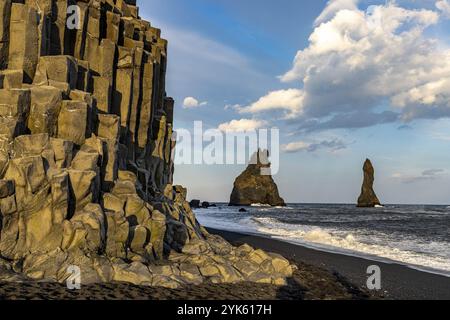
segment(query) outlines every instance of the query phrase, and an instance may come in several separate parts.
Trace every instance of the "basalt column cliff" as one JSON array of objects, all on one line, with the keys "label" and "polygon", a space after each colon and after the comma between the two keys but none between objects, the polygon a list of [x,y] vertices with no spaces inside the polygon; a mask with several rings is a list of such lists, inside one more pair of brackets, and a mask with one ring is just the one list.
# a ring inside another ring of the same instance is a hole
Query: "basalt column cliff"
[{"label": "basalt column cliff", "polygon": [[[165,79],[167,56],[167,41],[160,37],[160,31],[139,18],[136,2],[132,0],[91,0],[77,1],[55,0],[0,0],[0,280],[30,279],[65,282],[71,266],[80,266],[82,283],[120,281],[146,285],[174,287],[211,281],[215,283],[249,281],[283,284],[292,273],[292,267],[284,258],[245,246],[236,249],[219,237],[210,235],[198,223],[186,199],[186,189],[172,185],[173,169],[172,152],[175,146],[172,140],[174,101],[165,94]],[[69,27],[71,5],[78,5],[79,22],[77,30]]]}]

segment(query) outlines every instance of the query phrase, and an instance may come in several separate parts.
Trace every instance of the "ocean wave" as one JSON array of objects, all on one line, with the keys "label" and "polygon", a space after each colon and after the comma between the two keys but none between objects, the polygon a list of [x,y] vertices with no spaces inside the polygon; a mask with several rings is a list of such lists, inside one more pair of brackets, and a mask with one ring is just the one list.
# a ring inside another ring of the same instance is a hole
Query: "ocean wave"
[{"label": "ocean wave", "polygon": [[296,242],[300,244],[313,245],[318,245],[320,249],[333,249],[339,253],[342,249],[347,253],[359,253],[365,256],[375,256],[413,266],[421,266],[427,268],[444,271],[450,275],[450,261],[444,257],[411,251],[385,245],[371,244],[359,241],[356,235],[350,233],[342,236],[335,235],[328,231],[319,228],[315,228],[309,231],[299,230],[290,230],[283,228],[275,227],[259,226],[257,231],[263,234],[270,235],[275,238]]},{"label": "ocean wave", "polygon": [[250,207],[272,207],[272,206],[268,204],[255,203],[250,205],[252,206]]},{"label": "ocean wave", "polygon": [[281,207],[283,206],[278,206],[276,207],[275,208],[275,209],[284,210],[295,210],[295,208],[287,206]]},{"label": "ocean wave", "polygon": [[[425,214],[416,214],[417,208],[412,208],[408,214],[402,214],[397,211],[384,214],[378,212],[360,214],[355,208],[354,214],[324,213],[311,206],[311,213],[303,213],[304,208],[299,206],[292,212],[269,208],[255,208],[247,214],[238,214],[236,210],[229,209],[221,211],[197,212],[199,220],[203,225],[213,228],[244,233],[256,234],[325,251],[334,252],[388,262],[396,262],[415,268],[431,272],[436,272],[450,276],[450,240],[441,234],[441,230],[435,235],[423,234],[420,229],[427,225],[435,231],[447,221],[442,212],[430,208]],[[381,228],[373,228],[384,225],[392,227],[385,232]],[[333,208],[324,208],[331,212]],[[444,222],[439,224],[436,219]],[[406,211],[403,206],[400,211]]]}]

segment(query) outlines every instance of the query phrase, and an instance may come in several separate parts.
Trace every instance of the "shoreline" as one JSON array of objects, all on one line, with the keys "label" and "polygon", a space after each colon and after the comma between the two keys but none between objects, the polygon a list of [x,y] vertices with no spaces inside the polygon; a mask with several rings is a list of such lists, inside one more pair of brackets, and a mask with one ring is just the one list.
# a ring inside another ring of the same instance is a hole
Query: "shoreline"
[{"label": "shoreline", "polygon": [[414,269],[408,266],[397,263],[389,263],[336,253],[324,251],[263,236],[246,234],[209,228],[207,229],[210,233],[220,235],[228,241],[234,244],[247,243],[254,247],[280,254],[293,261],[299,263],[303,263],[337,273],[359,288],[363,289],[366,288],[367,276],[367,268],[372,265],[378,265],[381,269],[382,288],[381,293],[386,299],[415,300],[450,300],[450,278],[442,275]]},{"label": "shoreline", "polygon": [[[66,285],[62,283],[31,281],[10,281],[0,280],[0,300],[114,300],[249,300],[253,301],[264,300],[389,300],[450,300],[450,278],[411,269],[403,265],[377,262],[372,260],[321,251],[270,238],[208,228],[209,233],[221,236],[236,246],[246,243],[255,248],[280,254],[287,258],[298,268],[283,286],[259,283],[241,282],[233,284],[216,284],[208,282],[198,285],[183,286],[177,289],[140,286],[117,282],[83,285],[81,290],[67,290]],[[371,265],[380,266],[382,291],[369,291],[366,285],[367,277],[366,270]]]},{"label": "shoreline", "polygon": [[287,239],[277,238],[274,236],[267,234],[252,232],[224,229],[218,229],[214,227],[204,227],[209,230],[214,230],[217,232],[226,232],[235,233],[247,236],[251,236],[263,238],[270,240],[278,241],[296,246],[298,246],[315,251],[351,257],[352,258],[359,258],[364,260],[368,260],[373,262],[391,265],[399,265],[417,271],[431,274],[448,278],[450,279],[450,272],[442,270],[430,268],[424,266],[405,263],[401,261],[398,261],[383,257],[369,254],[370,253],[362,253],[340,248],[334,249],[325,245],[321,246],[321,244],[309,243],[302,243]]}]

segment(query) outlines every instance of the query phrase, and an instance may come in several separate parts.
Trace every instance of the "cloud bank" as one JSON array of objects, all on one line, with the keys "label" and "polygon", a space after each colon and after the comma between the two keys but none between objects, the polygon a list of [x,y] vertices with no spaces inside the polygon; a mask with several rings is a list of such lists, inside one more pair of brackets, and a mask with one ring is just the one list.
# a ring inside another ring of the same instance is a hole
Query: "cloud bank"
[{"label": "cloud bank", "polygon": [[332,152],[335,152],[341,150],[346,149],[348,145],[344,142],[338,139],[331,140],[325,140],[317,142],[312,142],[299,141],[290,143],[282,146],[281,148],[283,152],[289,153],[308,152],[312,153],[317,151],[321,149],[326,149]]},{"label": "cloud bank", "polygon": [[392,177],[401,181],[402,183],[409,184],[425,181],[434,180],[439,178],[443,176],[445,172],[445,170],[441,169],[431,169],[423,171],[420,175],[407,175],[399,173],[394,174]]},{"label": "cloud bank", "polygon": [[364,11],[357,8],[358,1],[335,0],[330,2],[316,21],[316,26],[309,39],[309,44],[305,49],[298,51],[291,69],[279,78],[286,83],[299,83],[297,88],[275,91],[270,92],[253,103],[241,109],[240,112],[255,114],[273,110],[282,112],[280,118],[296,119],[300,128],[311,131],[338,128],[361,128],[380,124],[400,121],[405,122],[427,118],[436,119],[450,116],[450,50],[441,45],[438,40],[429,38],[426,34],[427,29],[439,23],[440,17],[446,10],[449,1],[440,1],[436,4],[440,11],[421,9],[407,9],[399,6],[393,2],[383,5],[371,5]]},{"label": "cloud bank", "polygon": [[450,2],[447,0],[441,0],[436,2],[436,6],[444,15],[445,16],[450,18]]},{"label": "cloud bank", "polygon": [[262,97],[257,101],[246,107],[237,110],[241,113],[258,113],[271,110],[284,110],[288,118],[301,113],[303,105],[304,94],[302,90],[296,89],[289,89],[287,90],[281,90],[269,92],[266,96]]}]

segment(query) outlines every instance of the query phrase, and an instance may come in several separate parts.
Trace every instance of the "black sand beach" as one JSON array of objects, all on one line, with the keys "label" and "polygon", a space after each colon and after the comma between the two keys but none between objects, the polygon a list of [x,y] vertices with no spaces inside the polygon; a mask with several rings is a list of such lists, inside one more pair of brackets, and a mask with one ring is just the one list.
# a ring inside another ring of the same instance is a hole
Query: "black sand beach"
[{"label": "black sand beach", "polygon": [[399,264],[390,264],[354,257],[320,251],[268,238],[231,232],[209,229],[209,232],[220,235],[232,243],[236,244],[243,243],[247,243],[253,246],[264,250],[278,253],[295,262],[322,268],[331,272],[335,272],[360,288],[365,288],[367,280],[366,269],[372,265],[376,265],[381,268],[382,276],[382,292],[377,293],[388,299],[415,300],[450,300],[450,278],[425,272],[415,270]]},{"label": "black sand beach", "polygon": [[[69,291],[64,284],[37,282],[0,282],[0,300],[27,300],[31,299],[44,300],[255,300],[361,300],[374,299],[411,300],[450,299],[450,278],[429,273],[414,270],[402,265],[382,263],[360,258],[324,252],[268,238],[231,232],[209,229],[211,233],[220,235],[235,245],[247,243],[257,248],[282,254],[299,267],[286,286],[278,287],[273,285],[249,283],[227,284],[219,284],[207,283],[197,286],[190,286],[178,289],[156,288],[119,283],[84,285],[81,290]],[[380,266],[382,273],[382,288],[381,292],[368,291],[366,287],[367,277],[366,273],[367,267],[374,264]]]},{"label": "black sand beach", "polygon": [[[65,284],[23,280],[12,282],[0,282],[0,300],[142,300],[244,300],[248,301],[273,300],[365,300],[377,298],[366,290],[358,288],[339,275],[321,268],[298,261],[296,265],[298,268],[284,286],[248,282],[231,284],[222,284],[206,283],[196,286],[192,285],[175,289],[156,287],[138,286],[125,283],[104,283],[83,285],[80,290],[68,290]],[[234,238],[243,238],[243,235],[233,234]],[[0,277],[2,272],[0,267]]]},{"label": "black sand beach", "polygon": [[0,301],[5,300],[130,300],[207,300],[258,301],[263,300],[267,301],[280,300],[290,301],[303,300],[365,300],[373,298],[365,292],[354,287],[343,279],[322,269],[299,263],[298,269],[286,285],[281,287],[273,285],[252,283],[222,284],[205,283],[201,285],[184,287],[177,289],[172,289],[157,287],[138,286],[124,283],[110,283],[85,285],[79,290],[68,290],[64,284],[43,282],[0,282]]}]

